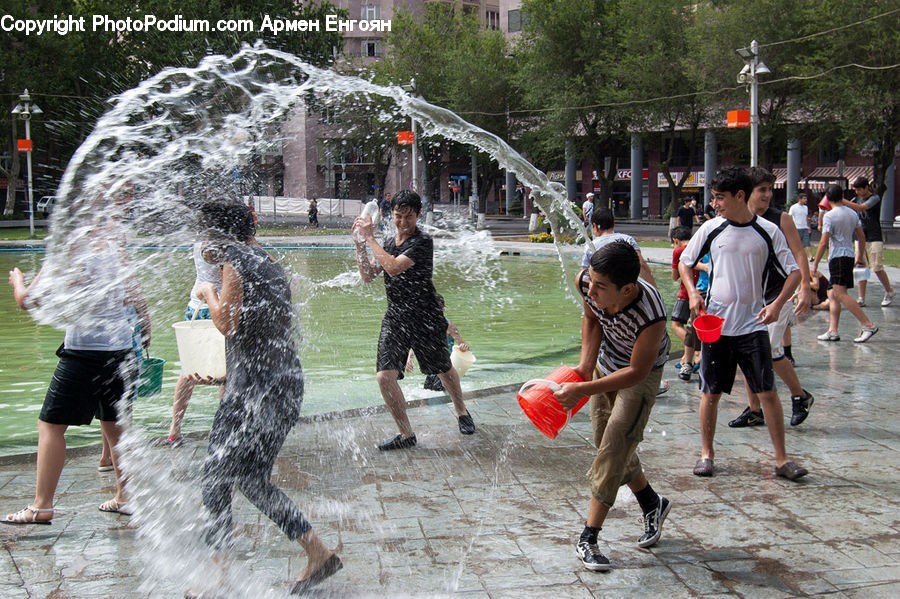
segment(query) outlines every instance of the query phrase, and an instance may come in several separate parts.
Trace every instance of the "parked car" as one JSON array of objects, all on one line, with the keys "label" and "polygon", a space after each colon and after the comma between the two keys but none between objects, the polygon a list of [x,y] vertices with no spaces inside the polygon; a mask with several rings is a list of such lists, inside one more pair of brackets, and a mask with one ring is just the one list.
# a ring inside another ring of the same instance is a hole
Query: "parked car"
[{"label": "parked car", "polygon": [[38,201],[35,208],[37,212],[42,212],[45,217],[49,215],[55,203],[56,197],[54,196],[42,196]]}]

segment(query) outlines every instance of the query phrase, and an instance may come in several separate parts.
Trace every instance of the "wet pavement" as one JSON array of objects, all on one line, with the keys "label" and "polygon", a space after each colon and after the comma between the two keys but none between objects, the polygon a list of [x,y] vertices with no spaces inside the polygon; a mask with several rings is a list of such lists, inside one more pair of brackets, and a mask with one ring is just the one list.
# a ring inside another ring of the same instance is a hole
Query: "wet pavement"
[{"label": "wet pavement", "polygon": [[[881,331],[864,346],[851,343],[859,328],[849,313],[841,315],[841,343],[824,343],[814,338],[827,328],[827,313],[817,313],[795,329],[793,350],[801,383],[817,397],[809,419],[798,427],[786,426],[787,452],[811,472],[796,484],[774,477],[771,445],[765,428],[731,429],[726,425],[745,405],[742,385],[720,402],[715,478],[701,479],[690,474],[700,448],[697,386],[679,380],[672,361],[665,369],[671,390],[659,397],[639,452],[652,486],[674,505],[656,547],[640,550],[635,542],[643,531],[635,498],[624,488],[601,533],[600,546],[614,566],[608,573],[583,571],[573,548],[586,516],[589,494],[585,473],[593,456],[588,415],[579,413],[555,441],[545,438],[528,422],[515,401],[515,388],[499,388],[466,395],[478,430],[471,438],[459,435],[451,407],[441,398],[414,402],[409,413],[420,443],[415,448],[391,453],[377,452],[374,444],[396,433],[391,417],[381,408],[359,410],[298,423],[282,450],[272,478],[302,508],[328,546],[338,546],[346,567],[308,596],[357,597],[587,598],[592,597],[900,597],[900,393],[895,385],[900,352],[900,303],[880,309],[881,285],[870,283],[870,307],[864,309]],[[139,519],[98,512],[97,505],[113,494],[113,475],[96,471],[98,448],[72,449],[58,489],[57,509],[52,526],[0,526],[0,598],[180,598],[188,584],[176,560],[195,559],[186,546],[200,534],[185,524],[199,515],[199,499],[190,496],[184,519],[172,518],[168,532],[186,549],[172,551],[172,575],[161,575]],[[229,597],[283,597],[306,564],[300,550],[237,492],[234,505],[238,538],[234,569],[254,583]],[[35,456],[0,457],[0,514],[18,510],[32,500]],[[202,435],[175,449],[149,447],[147,455],[163,464],[171,480],[195,481],[206,449]],[[165,521],[170,504],[145,498],[134,507]],[[502,242],[498,248],[511,254],[551,252],[553,247]],[[646,248],[647,260],[667,264],[670,250]],[[790,404],[784,385],[778,387],[788,419]],[[893,281],[900,281],[900,269],[889,269]]]},{"label": "wet pavement", "polygon": [[[855,321],[845,313],[840,327],[844,341],[828,344],[814,339],[825,328],[825,313],[819,313],[797,328],[793,347],[801,382],[817,397],[809,419],[799,427],[786,426],[788,452],[811,472],[796,484],[774,476],[771,445],[765,428],[731,429],[725,424],[743,409],[742,386],[720,403],[715,477],[703,480],[690,474],[700,448],[697,384],[679,381],[670,361],[666,374],[671,390],[659,397],[639,452],[652,486],[674,504],[658,545],[648,550],[635,546],[642,529],[634,496],[623,490],[601,533],[600,546],[614,566],[607,574],[584,571],[573,548],[585,518],[589,495],[585,473],[593,456],[587,414],[578,414],[555,441],[545,438],[524,418],[511,387],[470,394],[468,404],[478,429],[473,437],[460,436],[450,406],[442,400],[418,401],[409,412],[420,443],[413,449],[380,454],[374,444],[395,433],[391,417],[382,409],[367,409],[298,424],[280,454],[273,479],[302,507],[327,545],[339,545],[345,568],[310,595],[318,597],[462,596],[476,598],[565,597],[900,597],[900,404],[895,379],[900,351],[900,306],[865,309],[882,330],[866,345],[854,345]],[[52,526],[0,526],[0,598],[181,597],[187,583],[176,576],[141,575],[149,559],[143,536],[127,517],[98,512],[97,505],[112,495],[113,476],[96,471],[97,448],[72,450],[59,487],[56,513]],[[306,564],[301,552],[237,492],[234,516],[240,539],[236,561],[261,590],[243,596],[283,596]],[[15,511],[30,502],[34,483],[34,457],[0,458],[0,513]],[[164,458],[179,478],[196,476],[206,447],[198,436],[177,449],[151,448],[149,454]],[[138,502],[137,510],[166,510],[166,503]],[[787,414],[791,411],[784,387],[779,389]]]}]

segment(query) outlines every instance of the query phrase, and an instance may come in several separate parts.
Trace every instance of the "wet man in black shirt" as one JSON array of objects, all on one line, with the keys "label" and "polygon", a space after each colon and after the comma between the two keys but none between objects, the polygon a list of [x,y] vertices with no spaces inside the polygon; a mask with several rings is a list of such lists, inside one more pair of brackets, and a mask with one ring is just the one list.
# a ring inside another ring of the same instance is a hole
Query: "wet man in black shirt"
[{"label": "wet man in black shirt", "polygon": [[[458,419],[460,433],[468,435],[474,433],[474,423],[464,404],[458,374],[452,366],[446,342],[447,323],[433,284],[433,242],[431,237],[419,230],[416,225],[422,206],[420,195],[404,189],[391,199],[391,209],[397,236],[385,238],[383,248],[374,237],[374,226],[368,218],[358,217],[352,226],[364,241],[355,241],[357,262],[362,279],[369,283],[383,270],[388,305],[379,337],[377,360],[377,378],[383,398],[398,426],[399,434],[377,445],[380,450],[393,450],[416,446],[416,439],[407,416],[406,401],[398,381],[402,379],[409,350],[413,350],[419,362],[421,373],[437,374],[453,403]],[[366,250],[366,245],[372,252],[371,259]]]}]

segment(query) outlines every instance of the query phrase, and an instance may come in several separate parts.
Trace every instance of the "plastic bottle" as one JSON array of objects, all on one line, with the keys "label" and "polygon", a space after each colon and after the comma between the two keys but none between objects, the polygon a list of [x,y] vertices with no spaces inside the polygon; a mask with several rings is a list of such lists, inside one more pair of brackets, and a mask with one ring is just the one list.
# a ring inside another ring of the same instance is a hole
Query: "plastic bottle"
[{"label": "plastic bottle", "polygon": [[[364,205],[360,216],[364,219],[369,219],[375,226],[381,221],[381,214],[377,200],[372,200]],[[353,229],[353,238],[360,243],[364,241],[364,238],[358,229]]]}]

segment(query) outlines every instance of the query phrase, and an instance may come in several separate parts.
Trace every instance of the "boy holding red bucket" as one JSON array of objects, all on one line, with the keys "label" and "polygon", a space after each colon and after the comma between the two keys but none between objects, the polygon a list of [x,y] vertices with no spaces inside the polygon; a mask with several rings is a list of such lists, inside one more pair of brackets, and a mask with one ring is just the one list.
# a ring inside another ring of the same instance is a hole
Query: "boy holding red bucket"
[{"label": "boy holding red bucket", "polygon": [[653,406],[670,346],[666,332],[667,316],[663,299],[655,287],[639,277],[640,263],[637,253],[627,242],[617,241],[603,247],[592,255],[589,268],[581,271],[576,279],[576,285],[583,297],[582,341],[581,360],[575,370],[585,382],[562,383],[555,396],[564,409],[571,410],[584,396],[591,395],[591,418],[597,453],[589,473],[592,494],[587,521],[577,545],[577,552],[585,568],[594,571],[608,571],[611,562],[598,550],[598,535],[622,485],[629,485],[642,509],[645,531],[638,541],[638,546],[644,548],[654,545],[660,538],[662,525],[671,507],[670,502],[653,490],[644,474],[636,451]]},{"label": "boy holding red bucket", "polygon": [[[722,393],[730,393],[738,365],[744,374],[748,389],[757,394],[766,415],[765,419],[775,451],[776,475],[793,481],[807,474],[806,470],[788,459],[785,449],[783,411],[776,391],[770,343],[767,325],[776,321],[799,283],[800,272],[784,236],[777,226],[751,212],[747,204],[755,183],[747,170],[730,166],[719,172],[710,184],[713,202],[720,216],[705,222],[691,240],[681,256],[679,267],[683,284],[688,291],[691,310],[700,314],[703,310],[725,319],[718,341],[703,344],[700,370],[702,398],[700,408],[702,453],[693,470],[693,475],[709,477],[714,473],[714,440],[718,402]],[[707,305],[694,285],[692,270],[706,252],[710,254],[711,278]],[[767,282],[776,275],[783,278],[783,287],[777,297],[768,304],[764,301]]]}]

